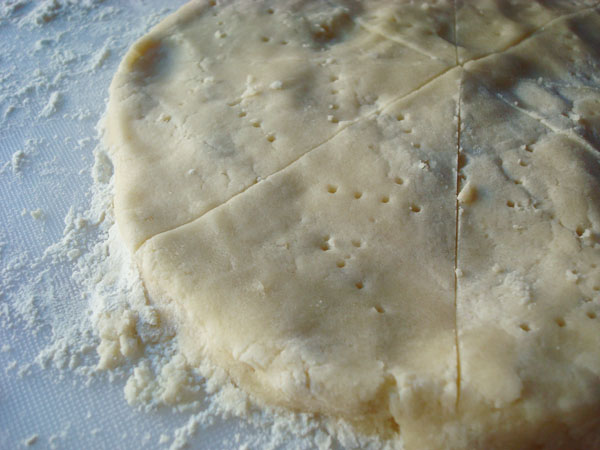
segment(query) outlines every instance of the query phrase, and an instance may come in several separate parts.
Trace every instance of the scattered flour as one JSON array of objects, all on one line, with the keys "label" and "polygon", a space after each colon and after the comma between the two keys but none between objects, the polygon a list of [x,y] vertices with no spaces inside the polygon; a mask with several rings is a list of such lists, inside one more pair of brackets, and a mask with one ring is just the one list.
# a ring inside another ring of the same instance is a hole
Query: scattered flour
[{"label": "scattered flour", "polygon": [[50,94],[48,101],[40,113],[40,117],[48,117],[57,112],[60,103],[62,99],[62,92],[55,91]]},{"label": "scattered flour", "polygon": [[30,215],[33,219],[38,220],[43,220],[44,218],[44,213],[42,209],[38,208],[37,209],[30,211]]},{"label": "scattered flour", "polygon": [[17,362],[13,360],[6,365],[5,369],[5,373],[9,374],[8,373],[8,372],[16,368],[17,364]]},{"label": "scattered flour", "polygon": [[[121,240],[112,214],[113,167],[99,136],[91,140],[90,133],[78,134],[78,126],[88,130],[98,119],[105,100],[107,85],[92,87],[104,91],[84,103],[74,92],[92,95],[88,81],[106,68],[108,78],[124,49],[168,12],[164,10],[149,14],[137,24],[112,25],[122,12],[120,2],[96,0],[7,0],[0,3],[0,24],[35,35],[25,52],[15,45],[0,49],[0,131],[11,138],[5,147],[9,152],[0,154],[0,179],[7,192],[29,189],[31,197],[49,192],[49,197],[70,200],[69,191],[88,179],[91,164],[92,185],[83,205],[71,203],[62,225],[55,220],[57,208],[41,203],[34,210],[24,202],[10,212],[10,230],[19,230],[21,236],[44,242],[42,254],[36,254],[0,229],[0,326],[5,333],[16,329],[45,343],[34,354],[23,356],[19,340],[1,344],[0,353],[5,359],[4,373],[11,379],[30,376],[38,371],[55,374],[58,381],[75,377],[86,387],[99,383],[122,383],[124,399],[138,411],[172,411],[183,416],[178,426],[137,435],[137,440],[177,449],[198,441],[216,425],[226,423],[229,431],[220,446],[224,448],[273,448],[324,449],[340,447],[386,448],[387,444],[354,435],[350,426],[342,421],[317,420],[311,416],[262,407],[232,384],[225,373],[207,362],[201,367],[191,367],[178,350],[176,333],[147,298],[135,264]],[[79,26],[81,17],[107,27],[112,36],[103,36],[101,47],[69,41],[70,27]],[[42,444],[50,448],[62,448],[73,428],[66,421],[58,432],[44,433],[38,427],[29,438],[18,437],[24,445]],[[30,133],[29,126],[43,127],[52,121],[51,133]],[[32,224],[28,217],[43,221],[51,240]],[[245,96],[257,95],[260,88],[249,78]],[[60,163],[77,159],[79,167],[73,174]],[[101,438],[108,426],[89,428],[95,439]],[[119,435],[136,436],[136,429],[120,430]],[[276,80],[269,89],[281,89],[282,83]],[[57,148],[67,157],[56,161]],[[36,58],[31,71],[18,70],[32,65],[30,58]]]},{"label": "scattered flour", "polygon": [[[102,1],[103,0],[43,0],[37,3],[34,9],[25,16],[21,21],[21,25],[28,25],[41,26],[56,19],[63,10],[76,5],[81,8],[89,9]],[[15,3],[20,5],[17,7],[12,9],[12,11],[7,9],[7,13],[12,13],[31,2],[22,0]]]},{"label": "scattered flour", "polygon": [[18,11],[31,2],[31,0],[6,0],[0,4],[0,21],[5,20],[12,16]]},{"label": "scattered flour", "polygon": [[9,160],[0,166],[0,175],[9,167],[11,168],[13,175],[21,175],[31,156],[35,156],[38,148],[45,141],[40,138],[35,139],[32,138],[26,139],[21,147],[13,152]]},{"label": "scattered flour", "polygon": [[97,70],[102,67],[105,62],[111,55],[111,50],[107,43],[101,49],[96,52],[90,62],[90,66],[89,66],[91,70]]},{"label": "scattered flour", "polygon": [[24,440],[24,442],[23,442],[25,446],[31,446],[35,444],[38,440],[39,436],[36,434],[34,434]]},{"label": "scattered flour", "polygon": [[14,153],[13,153],[11,162],[12,166],[12,170],[14,174],[16,174],[20,172],[23,162],[25,158],[25,153],[23,150],[19,150]]}]

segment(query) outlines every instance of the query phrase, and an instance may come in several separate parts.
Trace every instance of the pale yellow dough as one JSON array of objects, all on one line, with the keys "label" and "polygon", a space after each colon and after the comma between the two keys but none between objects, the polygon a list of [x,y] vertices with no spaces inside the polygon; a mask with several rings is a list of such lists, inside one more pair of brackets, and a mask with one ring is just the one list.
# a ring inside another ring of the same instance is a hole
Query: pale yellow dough
[{"label": "pale yellow dough", "polygon": [[596,2],[470,1],[242,1],[192,2],[161,23],[132,47],[112,82],[108,115],[108,136],[116,171],[115,211],[123,239],[134,253],[150,297],[177,325],[183,352],[193,365],[207,358],[226,369],[237,384],[267,403],[349,419],[360,431],[403,440],[405,448],[600,448],[600,10]]}]

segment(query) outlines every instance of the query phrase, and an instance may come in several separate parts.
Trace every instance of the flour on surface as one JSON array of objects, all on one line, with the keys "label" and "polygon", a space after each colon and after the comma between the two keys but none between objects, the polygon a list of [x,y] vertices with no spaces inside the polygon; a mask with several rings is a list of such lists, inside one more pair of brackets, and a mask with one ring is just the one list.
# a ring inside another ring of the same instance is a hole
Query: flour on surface
[{"label": "flour on surface", "polygon": [[[31,444],[53,448],[75,448],[123,436],[123,447],[134,448],[143,439],[150,449],[156,443],[178,449],[189,443],[200,448],[230,447],[249,448],[326,448],[353,442],[344,432],[332,439],[327,425],[305,416],[259,408],[214,367],[191,368],[178,352],[174,330],[164,324],[156,309],[147,299],[136,269],[120,240],[112,212],[112,165],[94,127],[103,114],[109,82],[121,56],[131,44],[169,11],[160,0],[129,7],[118,1],[10,0],[0,5],[0,38],[4,39],[0,57],[0,195],[5,212],[0,229],[0,326],[3,398],[0,422],[12,424],[7,446],[14,447],[35,436]],[[32,417],[17,423],[3,413]],[[284,84],[277,82],[270,89],[279,90]]]},{"label": "flour on surface", "polygon": [[14,174],[16,174],[20,172],[22,164],[23,164],[25,157],[25,153],[23,150],[19,150],[14,153],[13,153],[11,162],[12,164],[12,170]]},{"label": "flour on surface", "polygon": [[57,112],[60,102],[62,98],[62,92],[55,91],[50,94],[48,101],[40,113],[40,117],[48,117],[52,115]]},{"label": "flour on surface", "polygon": [[44,212],[41,208],[37,208],[37,209],[30,211],[30,216],[34,219],[39,221],[44,219]]},{"label": "flour on surface", "polygon": [[24,445],[28,446],[32,446],[33,445],[37,442],[39,437],[37,434],[34,434],[30,436],[23,441]]}]

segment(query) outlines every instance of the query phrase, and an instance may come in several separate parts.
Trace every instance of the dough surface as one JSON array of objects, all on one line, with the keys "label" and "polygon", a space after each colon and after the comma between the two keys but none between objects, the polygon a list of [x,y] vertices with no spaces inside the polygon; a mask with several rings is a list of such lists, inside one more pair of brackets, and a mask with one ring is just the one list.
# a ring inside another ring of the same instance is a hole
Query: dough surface
[{"label": "dough surface", "polygon": [[400,434],[406,448],[600,448],[600,168],[600,9],[597,2],[467,1],[242,1],[190,3],[158,25],[130,49],[111,85],[108,119],[108,137],[116,172],[115,209],[121,233],[135,256],[151,299],[176,320],[183,352],[193,365],[207,357],[227,370],[236,383],[267,403],[345,418],[362,430],[393,439]]}]

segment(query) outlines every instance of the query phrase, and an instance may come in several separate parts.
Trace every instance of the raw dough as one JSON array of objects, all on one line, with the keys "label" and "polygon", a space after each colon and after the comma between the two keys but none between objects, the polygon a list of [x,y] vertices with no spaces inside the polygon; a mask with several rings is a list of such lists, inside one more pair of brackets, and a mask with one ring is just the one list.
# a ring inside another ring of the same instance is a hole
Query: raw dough
[{"label": "raw dough", "polygon": [[363,430],[391,438],[400,434],[407,448],[600,448],[600,197],[600,14],[596,2],[466,1],[241,1],[233,2],[192,2],[161,23],[131,48],[114,79],[110,93],[108,135],[116,170],[115,210],[123,238],[135,255],[151,299],[177,321],[183,350],[193,365],[206,357],[225,368],[237,384],[268,403],[346,418]]}]

